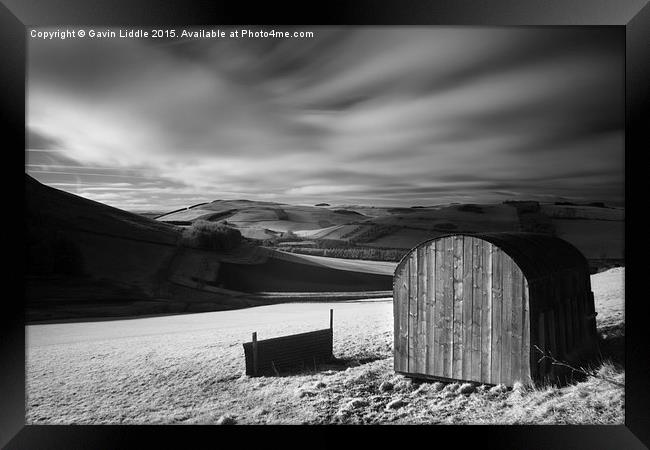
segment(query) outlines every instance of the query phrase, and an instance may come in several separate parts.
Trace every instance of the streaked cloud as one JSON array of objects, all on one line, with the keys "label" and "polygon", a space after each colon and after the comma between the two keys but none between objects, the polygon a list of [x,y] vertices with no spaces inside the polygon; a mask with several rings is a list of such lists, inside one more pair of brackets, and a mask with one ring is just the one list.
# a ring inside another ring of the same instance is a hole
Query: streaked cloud
[{"label": "streaked cloud", "polygon": [[186,41],[104,40],[29,41],[27,171],[43,182],[117,207],[168,210],[218,198],[270,199],[295,203],[366,203],[384,205],[439,204],[461,199],[474,202],[521,198],[570,199],[623,204],[623,88],[623,32],[609,28],[316,27],[314,40],[190,40]]}]

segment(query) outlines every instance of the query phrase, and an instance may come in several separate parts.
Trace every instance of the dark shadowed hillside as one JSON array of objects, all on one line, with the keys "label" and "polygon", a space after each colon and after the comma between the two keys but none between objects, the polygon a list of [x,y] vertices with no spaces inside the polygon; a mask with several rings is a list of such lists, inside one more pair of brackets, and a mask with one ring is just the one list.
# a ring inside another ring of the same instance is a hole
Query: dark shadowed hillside
[{"label": "dark shadowed hillside", "polygon": [[380,274],[372,267],[354,266],[303,257],[286,258],[272,250],[261,248],[236,238],[236,245],[222,245],[221,240],[204,233],[218,232],[231,239],[240,235],[238,231],[219,224],[204,226],[202,221],[189,230],[130,213],[45,186],[26,175],[26,224],[28,236],[27,293],[27,314],[29,320],[47,320],[166,313],[178,313],[237,308],[271,302],[254,294],[260,291],[290,292],[303,291],[369,291],[390,290],[392,281],[392,268],[380,267]]}]

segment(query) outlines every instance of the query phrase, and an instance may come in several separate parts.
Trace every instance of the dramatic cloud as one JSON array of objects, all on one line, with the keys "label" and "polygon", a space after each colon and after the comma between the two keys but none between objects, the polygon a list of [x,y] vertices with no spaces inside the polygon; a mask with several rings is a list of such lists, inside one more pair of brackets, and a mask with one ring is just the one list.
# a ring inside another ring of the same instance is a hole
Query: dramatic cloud
[{"label": "dramatic cloud", "polygon": [[348,27],[339,29],[315,27],[313,38],[298,39],[96,40],[29,40],[27,172],[47,184],[122,208],[168,210],[218,198],[247,198],[299,203],[363,203],[381,205],[435,204],[456,201],[488,202],[516,198],[624,203],[623,31],[613,28],[578,28]]}]

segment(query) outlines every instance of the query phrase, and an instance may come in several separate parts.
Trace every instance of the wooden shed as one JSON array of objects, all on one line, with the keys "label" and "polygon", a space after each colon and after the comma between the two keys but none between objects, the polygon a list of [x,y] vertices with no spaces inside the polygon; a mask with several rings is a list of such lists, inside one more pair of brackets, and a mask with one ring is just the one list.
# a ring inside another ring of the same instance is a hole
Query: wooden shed
[{"label": "wooden shed", "polygon": [[594,301],[591,289],[589,268],[585,257],[573,246],[560,238],[538,233],[507,232],[502,233],[462,234],[445,235],[419,244],[400,261],[394,274],[394,367],[396,372],[412,377],[511,385],[518,381],[528,385],[533,381],[555,380],[567,376],[567,369],[546,358],[535,347],[563,362],[581,364],[596,355],[597,347]]}]

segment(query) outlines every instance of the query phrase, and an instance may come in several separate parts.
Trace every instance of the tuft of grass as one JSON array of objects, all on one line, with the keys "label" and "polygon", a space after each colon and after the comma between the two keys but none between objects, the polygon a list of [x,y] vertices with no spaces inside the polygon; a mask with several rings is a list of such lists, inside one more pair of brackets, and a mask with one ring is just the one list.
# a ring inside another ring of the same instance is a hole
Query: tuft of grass
[{"label": "tuft of grass", "polygon": [[610,371],[602,369],[606,364],[611,365],[611,361],[603,362],[599,368],[589,367],[582,367],[584,366],[577,367],[566,362],[559,360],[549,352],[545,352],[535,345],[535,349],[542,354],[540,361],[544,359],[549,359],[553,365],[569,369],[574,373],[575,373],[589,377],[595,377],[624,388],[624,384],[620,383],[612,377],[607,375]]}]

